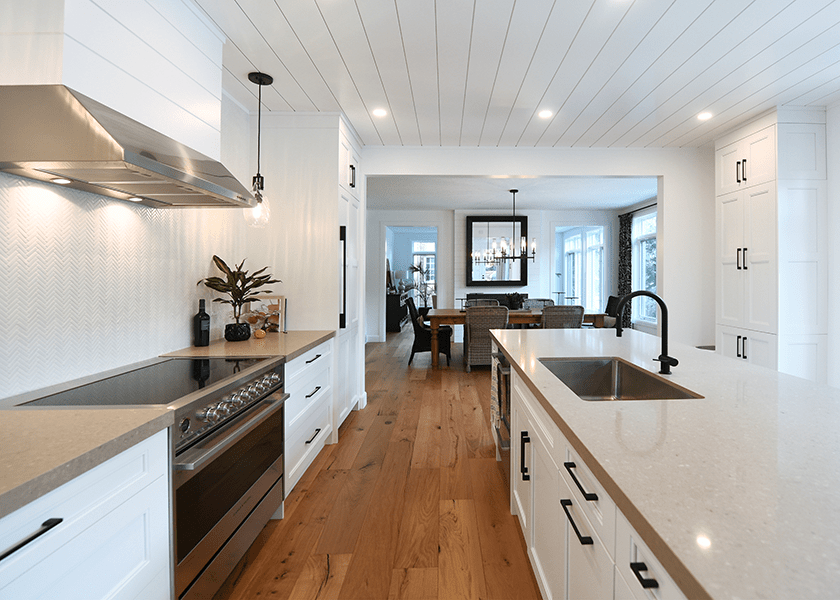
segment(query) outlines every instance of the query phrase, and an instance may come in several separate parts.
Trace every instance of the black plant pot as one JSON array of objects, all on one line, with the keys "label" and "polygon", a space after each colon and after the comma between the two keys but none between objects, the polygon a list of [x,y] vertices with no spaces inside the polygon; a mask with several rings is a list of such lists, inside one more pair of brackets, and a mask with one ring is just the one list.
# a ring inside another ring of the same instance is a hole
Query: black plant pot
[{"label": "black plant pot", "polygon": [[251,332],[249,323],[233,323],[231,324],[226,324],[224,337],[228,341],[234,342],[237,341],[244,341],[250,338]]}]

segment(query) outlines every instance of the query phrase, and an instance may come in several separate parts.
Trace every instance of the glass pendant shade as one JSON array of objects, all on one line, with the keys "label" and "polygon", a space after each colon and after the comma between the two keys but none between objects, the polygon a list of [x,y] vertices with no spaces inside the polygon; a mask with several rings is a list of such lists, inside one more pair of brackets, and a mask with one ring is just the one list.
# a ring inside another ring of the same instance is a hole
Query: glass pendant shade
[{"label": "glass pendant shade", "polygon": [[268,200],[259,190],[254,193],[257,203],[254,207],[244,209],[245,216],[245,220],[248,226],[256,228],[262,228],[266,227],[270,220],[270,205]]}]

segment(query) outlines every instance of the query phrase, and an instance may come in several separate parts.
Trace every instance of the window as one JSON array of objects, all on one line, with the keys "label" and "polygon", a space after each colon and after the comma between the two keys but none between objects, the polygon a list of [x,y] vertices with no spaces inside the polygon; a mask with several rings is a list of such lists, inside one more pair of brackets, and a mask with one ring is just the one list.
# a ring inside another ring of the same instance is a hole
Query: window
[{"label": "window", "polygon": [[605,271],[604,231],[603,227],[576,227],[563,230],[557,229],[558,248],[562,248],[562,258],[558,261],[556,273],[563,273],[562,280],[564,288],[566,303],[582,305],[587,312],[602,312],[604,303]]},{"label": "window", "polygon": [[[655,208],[648,211],[634,215],[632,227],[632,250],[633,264],[632,268],[633,290],[645,290],[656,293],[657,250],[656,225],[657,212]],[[655,301],[649,298],[639,297],[633,299],[632,313],[634,322],[637,320],[652,324],[657,324],[657,306]]]},{"label": "window", "polygon": [[435,290],[436,272],[436,242],[424,242],[414,241],[412,244],[413,255],[411,263],[421,269],[422,275],[419,272],[414,274],[414,281],[417,288],[424,292],[424,295],[433,295]]}]

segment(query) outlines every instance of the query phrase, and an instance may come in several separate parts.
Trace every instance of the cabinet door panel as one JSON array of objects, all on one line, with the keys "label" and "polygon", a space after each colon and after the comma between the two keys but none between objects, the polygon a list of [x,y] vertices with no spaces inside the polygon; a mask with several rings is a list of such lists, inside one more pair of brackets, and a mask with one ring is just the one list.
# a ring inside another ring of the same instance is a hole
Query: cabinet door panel
[{"label": "cabinet door panel", "polygon": [[777,369],[777,335],[751,331],[746,333],[745,339],[742,343],[742,352],[749,363],[760,366],[772,369]]},{"label": "cabinet door panel", "polygon": [[541,586],[545,600],[561,600],[565,598],[566,575],[565,546],[565,524],[562,520],[565,516],[559,504],[559,497],[569,497],[569,491],[561,477],[548,449],[538,437],[532,439],[533,445],[534,470],[532,475],[533,487],[533,503],[532,543],[529,549],[532,555],[535,573]]},{"label": "cabinet door panel", "polygon": [[742,158],[747,159],[745,168],[742,172],[746,187],[769,182],[776,178],[776,143],[775,126],[770,126],[748,137],[746,141],[744,154]]},{"label": "cabinet door panel", "polygon": [[523,468],[530,473],[532,464],[531,451],[532,445],[526,441],[533,429],[522,407],[522,401],[517,397],[515,389],[512,385],[513,392],[512,397],[513,401],[511,409],[512,431],[511,471],[510,476],[512,488],[512,509],[518,516],[527,548],[531,546],[531,520],[532,506],[531,481],[523,476]]},{"label": "cabinet door panel", "polygon": [[741,192],[719,197],[717,206],[718,218],[717,252],[719,277],[718,302],[718,323],[725,325],[736,326],[742,325],[744,316],[744,273],[742,269],[742,251],[744,235],[744,205]]},{"label": "cabinet door panel", "polygon": [[716,195],[726,194],[739,189],[741,185],[738,181],[740,178],[740,174],[736,172],[736,166],[740,171],[740,166],[736,163],[742,159],[739,152],[738,143],[734,143],[719,149],[716,153],[716,161],[717,165],[716,172],[717,176]]},{"label": "cabinet door panel", "polygon": [[743,326],[749,329],[773,333],[777,332],[777,264],[776,203],[775,187],[771,185],[762,185],[745,191],[745,225],[744,260],[746,283],[746,312]]}]

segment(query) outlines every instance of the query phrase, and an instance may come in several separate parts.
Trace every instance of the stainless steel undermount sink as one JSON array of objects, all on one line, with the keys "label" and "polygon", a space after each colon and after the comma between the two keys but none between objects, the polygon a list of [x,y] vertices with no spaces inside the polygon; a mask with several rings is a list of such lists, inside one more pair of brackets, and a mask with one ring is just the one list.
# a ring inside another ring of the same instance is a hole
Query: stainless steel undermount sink
[{"label": "stainless steel undermount sink", "polygon": [[704,397],[617,357],[594,357],[592,358],[540,358],[539,361],[576,394],[582,399],[589,401],[612,400],[640,400],[695,399]]}]

